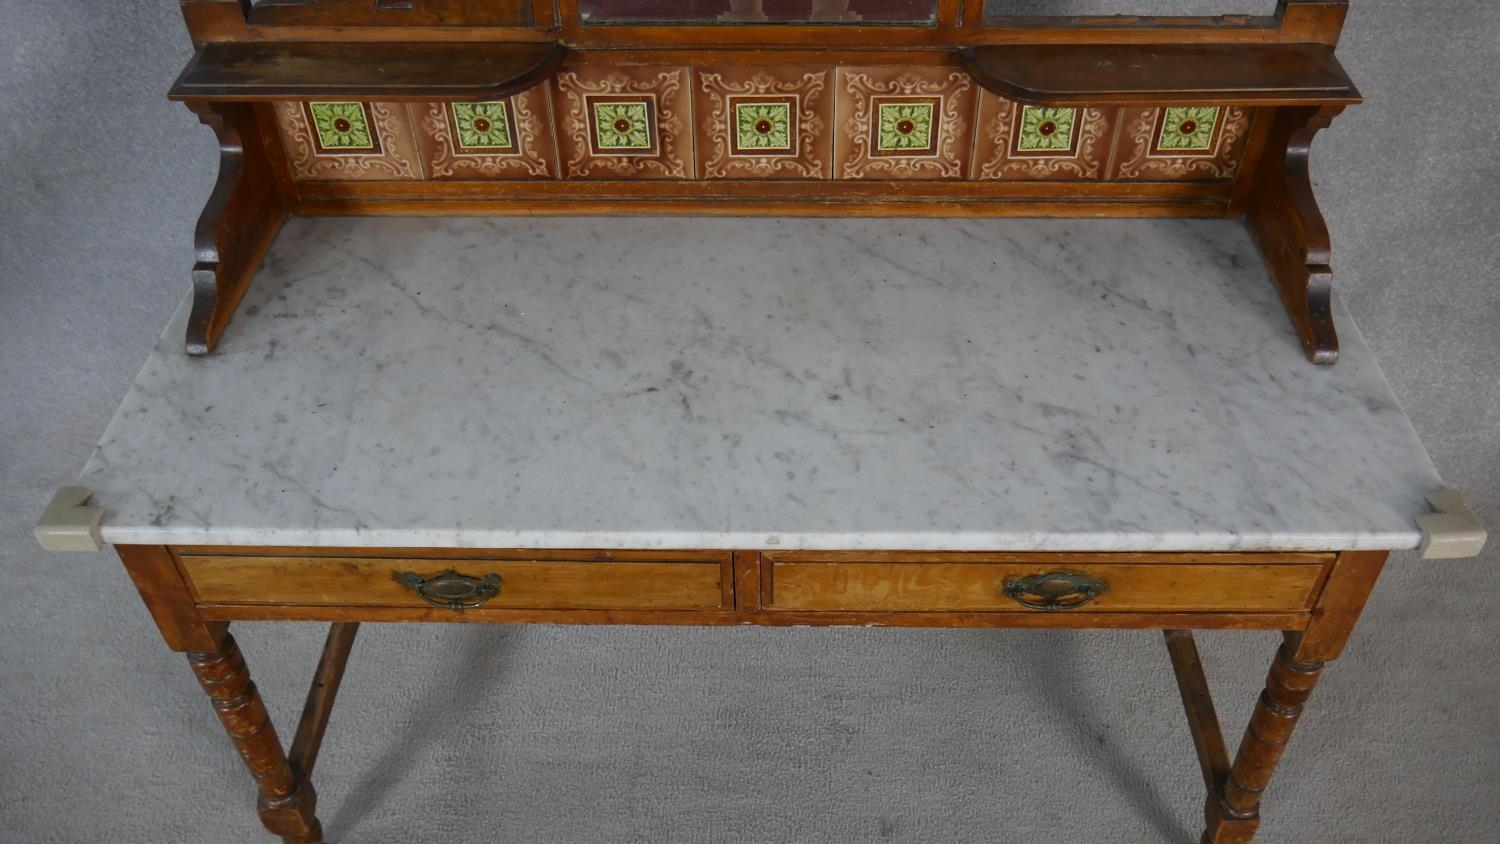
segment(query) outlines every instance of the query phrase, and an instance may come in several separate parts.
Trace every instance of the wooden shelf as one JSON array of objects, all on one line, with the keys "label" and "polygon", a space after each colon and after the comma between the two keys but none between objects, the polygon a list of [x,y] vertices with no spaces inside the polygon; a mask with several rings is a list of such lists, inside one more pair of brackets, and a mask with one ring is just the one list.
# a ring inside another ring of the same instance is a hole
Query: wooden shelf
[{"label": "wooden shelf", "polygon": [[229,101],[289,100],[338,97],[380,101],[483,100],[499,98],[527,89],[551,76],[568,51],[556,43],[240,43],[220,42],[203,45],[174,84],[169,96],[174,100]]},{"label": "wooden shelf", "polygon": [[1329,46],[1313,44],[1227,45],[1199,44],[1153,45],[1127,44],[999,45],[971,47],[961,50],[962,62],[980,85],[1001,96],[1032,105],[1099,106],[1155,103],[1276,106],[1354,104],[1362,99]]}]

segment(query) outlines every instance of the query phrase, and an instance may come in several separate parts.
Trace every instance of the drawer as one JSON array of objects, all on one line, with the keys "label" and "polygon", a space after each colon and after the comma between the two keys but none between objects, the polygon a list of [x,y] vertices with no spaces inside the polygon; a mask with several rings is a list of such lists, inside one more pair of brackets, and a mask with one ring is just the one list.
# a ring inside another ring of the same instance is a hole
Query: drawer
[{"label": "drawer", "polygon": [[622,556],[592,557],[509,556],[400,557],[309,555],[182,554],[180,558],[198,602],[206,604],[317,606],[423,607],[435,604],[455,609],[479,603],[488,608],[703,610],[733,605],[726,591],[728,559],[702,555],[691,559],[669,553],[650,557]]},{"label": "drawer", "polygon": [[953,554],[912,556],[872,555],[860,558],[842,554],[791,553],[765,555],[769,573],[764,588],[768,610],[875,612],[1033,612],[1056,611],[1119,612],[1304,612],[1310,610],[1331,555],[1255,555],[1141,556],[981,555]]}]

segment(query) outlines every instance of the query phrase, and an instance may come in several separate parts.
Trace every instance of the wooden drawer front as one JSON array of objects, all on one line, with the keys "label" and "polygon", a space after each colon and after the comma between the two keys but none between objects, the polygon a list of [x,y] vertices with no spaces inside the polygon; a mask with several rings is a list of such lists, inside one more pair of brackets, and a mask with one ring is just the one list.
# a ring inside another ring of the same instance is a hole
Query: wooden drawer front
[{"label": "wooden drawer front", "polygon": [[725,606],[722,561],[612,561],[509,559],[377,558],[306,556],[183,555],[181,559],[199,602],[210,604],[334,605],[412,607],[430,606],[398,577],[408,571],[428,579],[449,570],[478,579],[494,573],[500,576],[499,593],[482,604],[486,608],[565,609],[714,609]]},{"label": "wooden drawer front", "polygon": [[1056,572],[1074,573],[1106,585],[1101,594],[1083,604],[1063,611],[1110,612],[1298,612],[1310,610],[1324,567],[1319,563],[1258,564],[1252,563],[1204,563],[1186,564],[1131,562],[1116,563],[918,562],[827,562],[771,558],[769,608],[777,610],[895,612],[1039,612],[1004,593],[1007,581]]}]

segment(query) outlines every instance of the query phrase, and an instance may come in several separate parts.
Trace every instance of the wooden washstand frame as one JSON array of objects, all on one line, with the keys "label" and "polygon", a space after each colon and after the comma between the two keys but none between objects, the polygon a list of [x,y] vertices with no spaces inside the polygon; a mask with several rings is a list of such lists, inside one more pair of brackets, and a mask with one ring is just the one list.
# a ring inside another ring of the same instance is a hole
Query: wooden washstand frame
[{"label": "wooden washstand frame", "polygon": [[[220,177],[197,227],[188,353],[211,353],[282,223],[291,215],[479,214],[679,214],[865,216],[1135,216],[1245,218],[1311,361],[1331,365],[1339,350],[1330,309],[1329,237],[1309,180],[1307,156],[1313,136],[1360,96],[1332,56],[1348,9],[1345,0],[1282,0],[1274,16],[983,19],[983,0],[938,0],[931,25],[584,25],[577,0],[275,0],[180,0],[196,55],[171,92],[217,133],[221,149]],[[1243,844],[1256,834],[1262,794],[1323,666],[1341,654],[1388,554],[1384,551],[1232,554],[900,553],[802,555],[759,551],[643,552],[121,546],[117,550],[169,647],[186,655],[259,788],[258,812],[267,830],[293,844],[322,842],[311,776],[359,623],[400,621],[599,624],[790,625],[1157,629],[1164,631],[1206,786],[1204,844]],[[1165,103],[1244,106],[1253,112],[1243,158],[1234,178],[1223,183],[1113,182],[556,180],[464,182],[299,182],[277,127],[274,102],[329,97],[405,102],[478,100],[515,94],[571,66],[694,65],[848,64],[961,68],[992,93],[1026,104],[1116,106]],[[471,569],[647,561],[719,566],[704,606],[662,608],[655,592],[608,606],[580,606],[578,595],[550,594],[507,606],[433,606],[394,590],[390,576],[365,578],[382,567]],[[324,621],[333,623],[294,740],[284,750],[228,628],[238,620]],[[1279,630],[1285,636],[1236,757],[1227,752],[1190,630],[1194,629]],[[950,591],[931,602],[871,610],[819,590],[820,565],[879,578],[894,565],[947,566]],[[1158,585],[1208,563],[1255,583],[1299,576],[1294,598],[1248,609],[1220,589],[1175,592]],[[1137,603],[1087,609],[1094,593],[1069,594],[1054,585],[1102,571],[1132,572]],[[1017,604],[993,605],[996,572],[1019,566],[1049,595],[1010,594]],[[264,565],[296,567],[301,577],[265,577]],[[305,602],[287,588],[336,596]],[[953,597],[985,595],[978,611]],[[797,571],[813,585],[796,594]]]}]

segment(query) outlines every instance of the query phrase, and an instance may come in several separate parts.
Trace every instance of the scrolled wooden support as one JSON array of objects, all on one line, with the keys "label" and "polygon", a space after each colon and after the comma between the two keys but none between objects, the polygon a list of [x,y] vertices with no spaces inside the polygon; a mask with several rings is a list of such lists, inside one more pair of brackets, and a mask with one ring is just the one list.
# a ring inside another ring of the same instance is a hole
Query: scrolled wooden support
[{"label": "scrolled wooden support", "polygon": [[186,351],[195,356],[212,352],[264,255],[289,212],[275,170],[280,150],[271,150],[257,120],[256,106],[248,103],[189,102],[191,108],[217,135],[220,147],[220,170],[217,183],[200,217],[194,239],[196,258],[192,273],[193,301],[187,329]]},{"label": "scrolled wooden support", "polygon": [[1337,361],[1339,346],[1332,314],[1331,242],[1327,226],[1313,192],[1309,168],[1309,152],[1314,137],[1344,109],[1340,104],[1320,107],[1286,107],[1265,113],[1272,121],[1263,158],[1255,172],[1246,207],[1246,220],[1310,361],[1329,366]]},{"label": "scrolled wooden support", "polygon": [[321,826],[315,815],[316,795],[309,781],[298,779],[289,763],[262,699],[250,677],[242,655],[232,636],[226,635],[221,646],[215,651],[187,653],[188,660],[200,683],[212,702],[215,711],[256,782],[260,792],[258,811],[265,827],[289,844],[323,844]]}]

